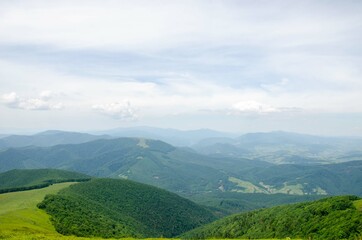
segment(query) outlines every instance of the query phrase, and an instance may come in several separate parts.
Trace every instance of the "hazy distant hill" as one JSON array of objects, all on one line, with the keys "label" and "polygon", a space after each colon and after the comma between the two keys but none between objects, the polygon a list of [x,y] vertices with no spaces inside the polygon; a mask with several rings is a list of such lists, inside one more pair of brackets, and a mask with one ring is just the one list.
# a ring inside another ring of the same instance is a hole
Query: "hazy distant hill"
[{"label": "hazy distant hill", "polygon": [[177,146],[190,146],[195,144],[202,140],[207,138],[226,137],[237,137],[237,134],[233,133],[226,133],[208,129],[188,130],[182,130],[161,128],[149,127],[143,127],[119,128],[104,131],[96,132],[101,134],[105,134],[118,137],[129,137],[144,138],[155,139],[163,141],[171,144]]},{"label": "hazy distant hill", "polygon": [[278,238],[283,239],[287,238],[308,239],[360,239],[362,232],[362,199],[351,196],[339,196],[308,203],[302,203],[291,205],[281,206],[230,216],[186,233],[181,237],[188,239],[210,239],[217,238],[221,239],[225,238],[266,239]]},{"label": "hazy distant hill", "polygon": [[92,141],[98,139],[107,139],[111,136],[103,135],[93,135],[85,133],[71,132],[60,131],[54,130],[50,130],[33,135],[13,135],[7,136],[0,138],[0,149],[3,149],[13,147],[40,146],[54,146],[60,144],[74,144],[87,142]]},{"label": "hazy distant hill", "polygon": [[358,138],[348,138],[324,137],[284,132],[271,132],[267,133],[249,133],[236,138],[211,138],[202,140],[192,147],[200,153],[211,155],[224,156],[235,156],[252,159],[257,159],[279,164],[283,163],[302,164],[313,164],[339,162],[355,160],[362,160],[362,139]]},{"label": "hazy distant hill", "polygon": [[53,223],[58,232],[66,235],[89,236],[116,237],[172,237],[209,222],[216,218],[208,211],[194,203],[179,196],[161,189],[127,180],[103,179],[94,179],[89,182],[76,184],[62,190],[59,194],[47,196],[39,206],[52,216]]},{"label": "hazy distant hill", "polygon": [[0,139],[5,137],[10,136],[5,134],[0,134]]}]

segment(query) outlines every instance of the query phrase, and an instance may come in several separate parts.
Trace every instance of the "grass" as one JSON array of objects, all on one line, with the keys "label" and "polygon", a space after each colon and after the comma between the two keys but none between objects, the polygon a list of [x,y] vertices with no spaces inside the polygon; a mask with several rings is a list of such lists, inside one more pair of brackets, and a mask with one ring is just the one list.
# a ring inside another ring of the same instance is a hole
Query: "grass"
[{"label": "grass", "polygon": [[51,223],[49,216],[45,211],[38,209],[36,205],[43,200],[46,194],[56,194],[59,190],[75,183],[59,183],[45,188],[27,191],[0,194],[0,239],[4,239],[4,234],[9,233],[16,235],[15,233],[38,234],[58,234]]},{"label": "grass", "polygon": [[[35,233],[27,234],[29,233],[11,232],[1,232],[0,230],[0,239],[19,240],[106,240],[103,238],[99,238],[95,237],[90,238],[71,236],[65,236],[58,234],[49,234]],[[158,238],[149,238],[146,240],[169,240],[164,238],[163,239],[159,238]],[[121,240],[136,240],[136,239],[130,238],[124,238]],[[107,238],[107,240],[116,240],[113,238]],[[141,239],[137,239],[138,240],[143,240]],[[174,239],[172,240],[176,240],[178,239]]]},{"label": "grass", "polygon": [[354,206],[355,206],[357,210],[362,211],[362,199],[360,200],[358,200],[354,201]]}]

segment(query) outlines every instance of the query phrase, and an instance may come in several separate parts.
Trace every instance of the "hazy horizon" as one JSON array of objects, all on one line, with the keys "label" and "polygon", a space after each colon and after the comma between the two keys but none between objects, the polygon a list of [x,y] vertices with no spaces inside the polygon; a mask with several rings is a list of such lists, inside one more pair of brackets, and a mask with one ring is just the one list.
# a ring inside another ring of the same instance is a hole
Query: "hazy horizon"
[{"label": "hazy horizon", "polygon": [[156,0],[116,1],[84,0],[55,2],[42,0],[12,1],[0,1],[0,133],[40,132],[49,129],[86,132],[123,127],[147,126],[185,130],[206,129],[237,133],[283,131],[326,136],[362,136],[362,2],[353,0],[341,1],[231,1],[176,1]]}]

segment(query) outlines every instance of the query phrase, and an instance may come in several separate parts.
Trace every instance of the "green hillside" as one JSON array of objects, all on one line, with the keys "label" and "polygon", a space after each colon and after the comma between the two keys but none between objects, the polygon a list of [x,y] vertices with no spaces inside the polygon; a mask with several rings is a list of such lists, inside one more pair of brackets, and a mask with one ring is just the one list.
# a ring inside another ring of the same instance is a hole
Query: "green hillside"
[{"label": "green hillside", "polygon": [[362,235],[362,212],[360,208],[361,204],[360,198],[353,196],[338,196],[324,199],[309,203],[301,203],[290,205],[281,206],[234,215],[225,218],[193,230],[183,235],[182,238],[193,239],[222,238],[250,238],[254,239],[267,238],[285,238],[289,237],[293,238],[314,239],[360,239]]},{"label": "green hillside", "polygon": [[214,220],[214,216],[210,212],[190,201],[180,197],[175,194],[150,186],[127,180],[103,179],[94,179],[90,181],[77,184],[61,191],[56,195],[48,195],[43,202],[39,204],[39,208],[43,209],[52,216],[52,220],[57,231],[65,235],[115,237],[169,237],[178,235],[184,232]]},{"label": "green hillside", "polygon": [[224,216],[237,213],[249,211],[257,209],[266,208],[281,205],[292,203],[305,202],[321,199],[327,197],[322,195],[303,195],[277,194],[251,193],[227,192],[220,192],[208,192],[195,194],[188,196],[189,199],[197,203],[202,205],[207,206],[220,216]]},{"label": "green hillside", "polygon": [[90,179],[90,177],[84,174],[62,170],[54,169],[14,169],[0,174],[0,193],[4,192],[8,192],[31,189],[39,188],[49,186],[50,184],[62,182],[82,181],[86,181]]}]

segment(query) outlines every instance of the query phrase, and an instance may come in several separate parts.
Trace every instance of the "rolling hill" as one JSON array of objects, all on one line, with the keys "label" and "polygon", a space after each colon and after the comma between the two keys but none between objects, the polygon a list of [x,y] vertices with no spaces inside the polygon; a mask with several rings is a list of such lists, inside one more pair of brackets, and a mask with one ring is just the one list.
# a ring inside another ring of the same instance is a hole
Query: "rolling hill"
[{"label": "rolling hill", "polygon": [[339,196],[308,203],[302,203],[276,207],[245,213],[233,215],[193,230],[180,237],[188,239],[233,238],[257,239],[264,238],[287,238],[320,239],[359,239],[362,235],[362,212],[359,208],[362,202],[360,198],[353,196]]},{"label": "rolling hill", "polygon": [[73,185],[61,191],[56,195],[48,195],[38,206],[52,216],[52,221],[57,231],[65,235],[90,236],[113,237],[172,237],[216,219],[210,212],[190,201],[180,197],[177,195],[158,188],[127,180],[105,179],[94,179],[90,181]]},{"label": "rolling hill", "polygon": [[54,169],[15,169],[0,174],[0,193],[39,188],[48,186],[54,183],[65,182],[84,181],[88,181],[91,177],[87,175],[79,173],[62,170]]}]

